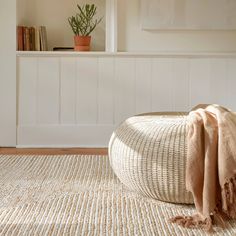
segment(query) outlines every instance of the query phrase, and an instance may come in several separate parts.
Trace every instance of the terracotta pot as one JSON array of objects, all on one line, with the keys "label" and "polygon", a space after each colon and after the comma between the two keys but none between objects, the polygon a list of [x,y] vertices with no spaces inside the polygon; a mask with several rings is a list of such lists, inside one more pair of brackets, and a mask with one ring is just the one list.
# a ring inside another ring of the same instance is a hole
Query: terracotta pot
[{"label": "terracotta pot", "polygon": [[91,36],[74,36],[74,44],[75,42],[74,50],[77,51],[90,51]]}]

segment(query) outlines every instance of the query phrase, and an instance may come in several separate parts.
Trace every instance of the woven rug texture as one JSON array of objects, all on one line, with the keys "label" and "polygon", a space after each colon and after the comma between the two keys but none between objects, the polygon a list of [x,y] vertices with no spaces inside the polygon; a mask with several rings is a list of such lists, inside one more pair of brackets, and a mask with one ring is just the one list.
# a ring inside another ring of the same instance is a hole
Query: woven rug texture
[{"label": "woven rug texture", "polygon": [[[204,231],[197,229],[185,229],[169,223],[168,219],[177,215],[191,215],[195,209],[190,205],[178,205],[161,202],[143,196],[131,191],[126,187],[117,179],[112,170],[107,156],[83,156],[79,155],[61,156],[0,155],[0,235],[14,236],[17,235],[35,235],[39,236],[52,235],[132,235],[142,235],[146,236],[153,235],[169,236],[196,235],[207,235]],[[214,235],[236,235],[236,223],[232,221],[228,221],[225,230],[217,228]]]}]

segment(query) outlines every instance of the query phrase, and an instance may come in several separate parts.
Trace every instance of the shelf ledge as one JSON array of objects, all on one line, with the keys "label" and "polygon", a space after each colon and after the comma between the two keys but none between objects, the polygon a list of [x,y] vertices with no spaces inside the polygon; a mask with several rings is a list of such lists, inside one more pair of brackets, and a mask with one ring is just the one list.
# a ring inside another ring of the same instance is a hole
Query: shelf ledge
[{"label": "shelf ledge", "polygon": [[236,57],[236,52],[182,52],[170,51],[148,52],[115,52],[117,53],[109,52],[94,51],[86,52],[64,51],[17,51],[16,54],[17,57],[49,57],[53,56],[57,57],[72,56],[77,56],[79,57],[83,56],[88,57],[111,56],[120,57],[118,56],[131,57]]}]

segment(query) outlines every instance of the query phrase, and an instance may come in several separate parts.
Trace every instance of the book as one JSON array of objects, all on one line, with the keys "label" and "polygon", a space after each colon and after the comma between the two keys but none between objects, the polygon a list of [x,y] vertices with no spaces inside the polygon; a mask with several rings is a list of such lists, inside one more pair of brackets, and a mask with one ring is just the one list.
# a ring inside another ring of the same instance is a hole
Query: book
[{"label": "book", "polygon": [[39,29],[40,43],[40,51],[43,51],[44,50],[43,41],[42,27],[40,25]]},{"label": "book", "polygon": [[18,47],[17,45],[17,50],[22,51],[24,50],[24,40],[23,31],[24,27],[22,26],[17,26],[17,43]]},{"label": "book", "polygon": [[47,40],[47,36],[46,27],[44,26],[40,26],[40,36],[41,50],[43,51],[47,51],[48,49]]},{"label": "book", "polygon": [[74,48],[72,47],[55,47],[54,46],[53,51],[74,51]]},{"label": "book", "polygon": [[29,29],[30,35],[30,49],[31,51],[35,51],[35,28],[34,27],[30,27]]},{"label": "book", "polygon": [[41,50],[40,39],[40,27],[35,27],[35,49],[36,51],[40,51]]},{"label": "book", "polygon": [[25,52],[26,48],[26,28],[24,25],[23,30],[23,49]]},{"label": "book", "polygon": [[30,49],[30,32],[28,27],[24,27],[24,31],[23,29],[24,35],[24,49],[25,51],[29,51]]}]

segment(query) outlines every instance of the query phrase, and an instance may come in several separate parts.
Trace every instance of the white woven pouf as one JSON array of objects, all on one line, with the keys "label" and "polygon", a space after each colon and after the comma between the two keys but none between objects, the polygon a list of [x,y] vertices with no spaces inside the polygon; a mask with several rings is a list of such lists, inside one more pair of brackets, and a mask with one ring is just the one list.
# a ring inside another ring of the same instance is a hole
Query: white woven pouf
[{"label": "white woven pouf", "polygon": [[112,168],[120,180],[128,187],[145,195],[159,200],[176,203],[184,203],[188,204],[193,203],[192,194],[187,192],[185,182],[186,160],[186,151],[187,113],[150,113],[132,117],[121,124],[113,134],[110,140],[109,147],[109,157]]}]

